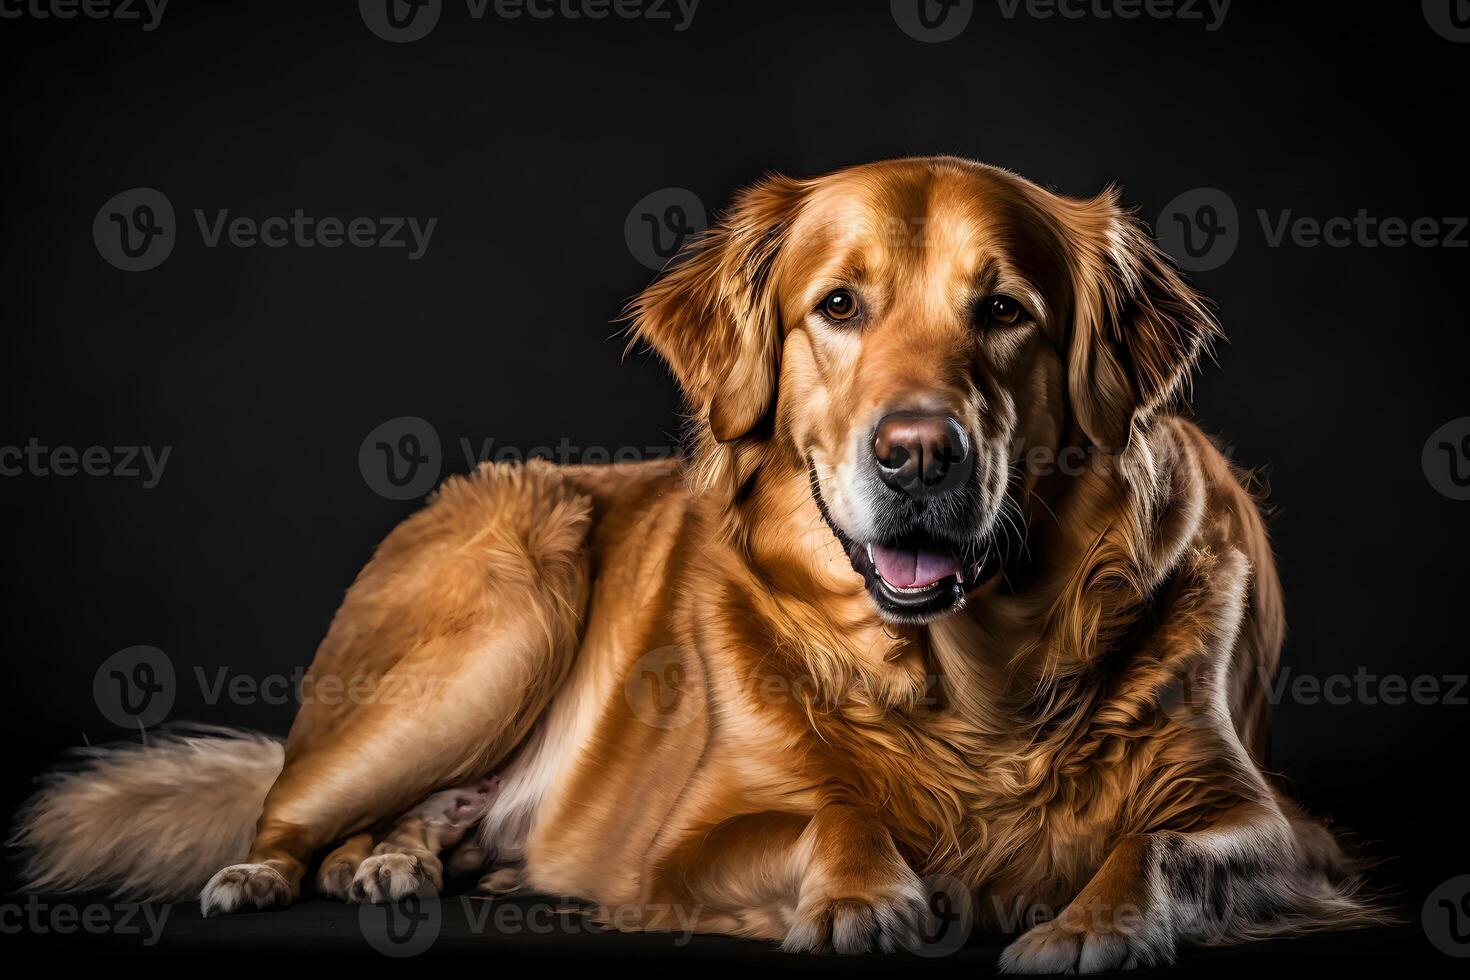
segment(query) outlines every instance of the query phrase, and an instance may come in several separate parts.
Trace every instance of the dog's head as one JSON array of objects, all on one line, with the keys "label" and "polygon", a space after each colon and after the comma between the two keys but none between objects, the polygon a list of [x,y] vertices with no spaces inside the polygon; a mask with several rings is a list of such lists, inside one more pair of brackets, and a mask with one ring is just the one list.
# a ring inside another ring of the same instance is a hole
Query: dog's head
[{"label": "dog's head", "polygon": [[812,494],[884,618],[922,622],[960,608],[967,588],[994,568],[994,538],[1029,477],[1019,462],[1039,446],[1058,453],[1073,438],[1103,453],[1117,453],[1178,388],[1215,327],[1206,309],[1111,191],[1091,200],[1061,197],[1004,171],[946,157],[870,164],[803,182],[774,176],[742,194],[708,235],[633,304],[636,330],[671,364],[709,447],[738,458],[743,449],[777,456],[809,473]]}]

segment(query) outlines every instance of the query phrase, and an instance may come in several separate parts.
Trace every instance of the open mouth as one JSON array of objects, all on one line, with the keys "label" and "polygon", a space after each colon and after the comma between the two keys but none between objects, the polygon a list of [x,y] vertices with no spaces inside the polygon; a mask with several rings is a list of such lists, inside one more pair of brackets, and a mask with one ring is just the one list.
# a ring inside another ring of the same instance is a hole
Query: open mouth
[{"label": "open mouth", "polygon": [[811,492],[825,523],[843,547],[855,571],[863,577],[868,593],[884,618],[894,622],[925,623],[962,609],[965,603],[967,590],[984,582],[999,569],[995,548],[984,544],[964,544],[916,531],[870,542],[855,541],[836,524],[828,510],[814,466],[808,461]]},{"label": "open mouth", "polygon": [[881,543],[869,543],[848,552],[855,568],[864,577],[874,601],[889,618],[905,621],[925,621],[956,610],[964,604],[966,583],[971,580],[972,563],[966,561],[954,546],[926,539],[909,537]]}]

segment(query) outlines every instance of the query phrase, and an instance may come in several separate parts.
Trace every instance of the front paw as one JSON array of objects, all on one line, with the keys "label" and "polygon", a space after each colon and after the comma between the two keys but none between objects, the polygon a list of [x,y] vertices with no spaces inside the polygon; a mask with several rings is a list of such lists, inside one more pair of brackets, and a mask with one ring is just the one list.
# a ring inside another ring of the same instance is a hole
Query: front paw
[{"label": "front paw", "polygon": [[393,852],[371,855],[358,867],[348,891],[349,900],[355,902],[383,903],[400,901],[411,895],[423,895],[430,891],[436,894],[443,889],[443,873],[441,861],[433,855]]},{"label": "front paw", "polygon": [[1057,919],[1039,924],[1022,935],[1003,950],[999,964],[1000,972],[1016,974],[1087,974],[1167,965],[1174,960],[1174,942],[1162,927],[1150,925],[1144,918],[1125,909],[1112,913],[1073,902]]},{"label": "front paw", "polygon": [[917,876],[875,894],[857,897],[816,896],[802,901],[782,945],[783,951],[798,953],[835,952],[841,954],[859,954],[877,951],[890,952],[918,947],[928,909],[925,892]]}]

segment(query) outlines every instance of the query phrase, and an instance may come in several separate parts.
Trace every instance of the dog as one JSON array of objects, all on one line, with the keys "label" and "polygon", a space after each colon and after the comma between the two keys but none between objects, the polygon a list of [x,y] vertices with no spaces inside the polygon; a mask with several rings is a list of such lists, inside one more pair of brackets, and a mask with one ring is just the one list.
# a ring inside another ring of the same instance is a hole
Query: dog
[{"label": "dog", "polygon": [[51,777],[23,813],[18,834],[34,888],[116,887],[157,898],[197,889],[206,915],[286,906],[309,887],[344,900],[389,900],[441,885],[441,836],[423,833],[420,800],[448,789],[480,823],[455,862],[491,868],[487,888],[584,897],[621,930],[660,930],[691,909],[696,930],[777,941],[789,952],[899,950],[921,941],[934,881],[958,882],[981,925],[1020,933],[1000,959],[1007,972],[1093,972],[1171,962],[1178,947],[1387,922],[1352,856],[1265,775],[1269,687],[1283,638],[1282,595],[1260,507],[1243,475],[1181,410],[1191,371],[1219,333],[1213,315],[1110,189],[1092,199],[1061,196],[1003,170],[954,158],[912,158],[858,166],[809,180],[770,176],[751,188],[630,306],[631,335],[665,360],[690,405],[689,449],[680,459],[592,466],[487,464],[447,483],[385,539],[348,591],[311,666],[309,679],[368,678],[407,695],[304,703],[285,742],[232,733],[162,735],[146,747],[92,751],[85,766]]}]

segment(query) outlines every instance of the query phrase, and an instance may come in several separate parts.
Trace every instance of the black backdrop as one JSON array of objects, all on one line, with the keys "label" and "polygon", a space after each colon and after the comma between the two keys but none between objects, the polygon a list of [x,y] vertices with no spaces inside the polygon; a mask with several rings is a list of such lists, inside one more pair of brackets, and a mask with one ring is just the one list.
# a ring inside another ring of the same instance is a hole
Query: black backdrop
[{"label": "black backdrop", "polygon": [[[365,436],[391,419],[421,417],[441,439],[436,470],[468,470],[463,446],[513,454],[549,446],[574,459],[667,446],[678,423],[678,398],[661,366],[614,339],[621,305],[651,278],[641,214],[693,222],[768,169],[804,175],[881,157],[946,151],[1002,165],[1064,192],[1087,194],[1115,181],[1150,222],[1218,218],[1226,233],[1193,279],[1217,301],[1229,339],[1196,383],[1196,414],[1247,464],[1267,467],[1292,632],[1284,658],[1296,678],[1350,677],[1337,696],[1284,695],[1278,707],[1274,760],[1312,805],[1366,837],[1414,919],[1431,888],[1470,869],[1458,801],[1467,744],[1464,535],[1468,513],[1449,467],[1431,434],[1465,415],[1467,240],[1463,137],[1470,45],[1456,42],[1451,3],[1362,5],[1235,0],[1222,22],[1175,17],[1101,17],[1124,4],[1072,5],[1083,17],[1035,16],[1047,8],[979,0],[958,38],[930,44],[907,34],[887,3],[702,1],[683,30],[673,18],[472,17],[465,3],[447,0],[431,33],[407,44],[380,39],[351,2],[171,2],[153,30],[136,20],[48,17],[10,0],[0,27],[5,169],[0,254],[5,351],[0,359],[0,447],[47,446],[48,453],[0,456],[8,775],[0,791],[7,812],[66,745],[129,737],[93,694],[94,674],[116,651],[147,644],[177,672],[170,715],[284,732],[293,709],[272,694],[214,694],[221,672],[256,685],[306,664],[344,588],[382,534],[413,509],[358,464]],[[206,245],[194,209],[214,217],[438,218],[426,248]],[[131,221],[137,198],[108,199],[139,186],[159,190],[176,214],[173,250],[152,270],[123,272],[104,257],[111,212]],[[1279,220],[1352,218],[1432,219],[1415,245],[1360,220],[1338,245],[1272,240]],[[124,471],[128,446],[169,452],[161,477],[57,474],[94,445]],[[1396,705],[1390,675],[1433,682],[1439,694]]]}]

